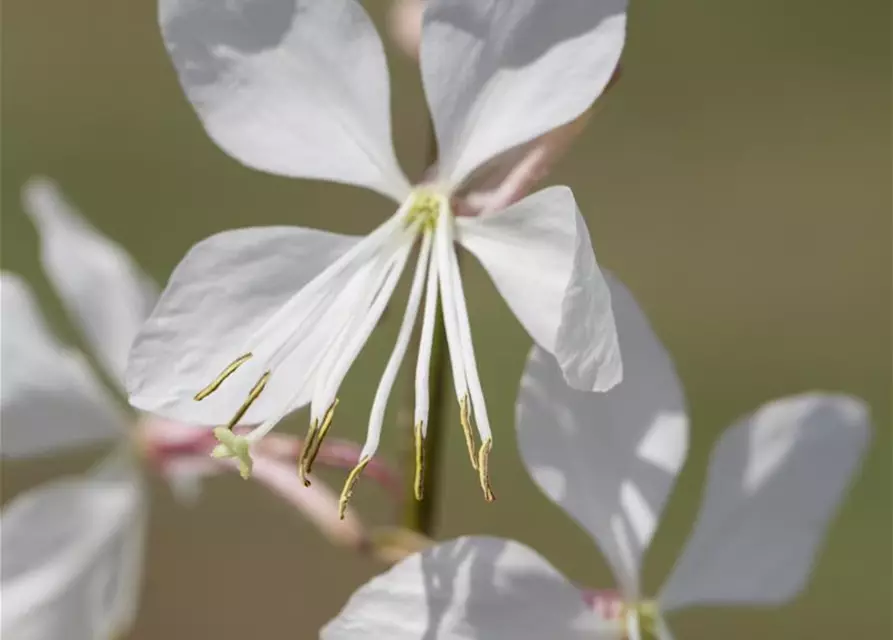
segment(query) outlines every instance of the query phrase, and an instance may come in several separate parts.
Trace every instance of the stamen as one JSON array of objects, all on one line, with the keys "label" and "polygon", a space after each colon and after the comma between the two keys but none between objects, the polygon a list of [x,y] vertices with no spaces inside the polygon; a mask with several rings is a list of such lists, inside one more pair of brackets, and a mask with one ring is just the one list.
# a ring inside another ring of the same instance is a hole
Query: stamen
[{"label": "stamen", "polygon": [[317,436],[318,428],[318,421],[314,419],[311,422],[300,453],[298,461],[298,472],[301,480],[305,487],[309,487],[311,483],[307,477],[306,466],[306,461],[313,447],[314,442]]},{"label": "stamen", "polygon": [[[438,295],[437,257],[429,256],[427,267],[427,278],[425,286],[425,299],[415,374],[415,389],[414,418],[413,423],[422,423],[424,436],[426,433],[430,406],[429,389],[430,363],[436,319]],[[430,244],[431,233],[425,235]]]},{"label": "stamen", "polygon": [[470,408],[468,396],[466,393],[460,400],[460,422],[463,429],[468,454],[473,468],[477,470],[478,466],[475,448],[476,448],[475,436],[470,423]]},{"label": "stamen", "polygon": [[416,501],[421,501],[423,497],[424,489],[425,462],[424,457],[425,452],[424,447],[424,437],[422,431],[423,424],[420,422],[415,425],[414,432],[415,466],[414,493]]},{"label": "stamen", "polygon": [[485,400],[477,368],[468,314],[464,292],[455,252],[452,248],[448,254],[452,284],[455,289],[454,299],[459,335],[459,343],[461,347],[467,382],[477,430],[482,441],[491,437],[491,432]]},{"label": "stamen", "polygon": [[263,391],[271,375],[271,371],[266,371],[255,384],[249,393],[245,401],[230,420],[226,427],[230,431],[242,418]]},{"label": "stamen", "polygon": [[[365,263],[381,252],[383,248],[400,229],[403,224],[406,212],[411,204],[407,200],[392,217],[342,255],[302,288],[270,317],[253,335],[249,343],[261,342],[263,336],[277,333],[285,325],[287,329],[286,336],[276,351],[279,359],[289,352],[292,344],[305,332],[307,323],[320,321],[324,311],[321,307],[325,298],[320,293],[346,271],[357,270],[357,266]],[[271,356],[271,369],[277,364],[277,355]]]},{"label": "stamen", "polygon": [[371,459],[369,456],[362,458],[349,474],[344,486],[340,497],[338,506],[339,514],[339,518],[343,520],[345,515],[349,500],[352,497],[353,489],[361,474]]},{"label": "stamen", "polygon": [[436,275],[440,286],[441,310],[443,319],[455,393],[458,402],[467,392],[467,385],[462,351],[457,322],[453,288],[451,282],[448,252],[452,251],[449,230],[449,215],[443,215],[439,217],[435,238]]},{"label": "stamen", "polygon": [[303,462],[304,470],[303,476],[306,481],[306,476],[310,474],[312,470],[312,466],[319,453],[322,443],[332,423],[335,409],[339,402],[339,398],[335,399],[324,415],[321,425],[316,433],[311,447]]},{"label": "stamen", "polygon": [[478,467],[480,484],[484,493],[485,499],[488,503],[495,500],[495,496],[492,491],[490,484],[489,470],[488,466],[489,460],[489,455],[492,448],[492,438],[487,438],[480,447],[478,454]]},{"label": "stamen", "polygon": [[435,228],[441,208],[441,197],[434,193],[423,190],[419,190],[414,194],[412,203],[406,214],[406,219],[405,226],[409,227],[416,223],[420,226],[427,232],[431,231]]},{"label": "stamen", "polygon": [[221,386],[223,382],[233,374],[246,362],[252,358],[253,353],[249,352],[237,358],[224,368],[224,369],[210,384],[194,395],[194,401],[200,401],[206,398],[216,391]]},{"label": "stamen", "polygon": [[375,454],[380,441],[380,436],[389,397],[410,341],[421,301],[425,280],[426,269],[431,251],[431,234],[427,233],[423,236],[406,306],[394,346],[383,373],[375,394],[368,422],[366,439],[360,457],[371,456]]},{"label": "stamen", "polygon": [[378,287],[373,301],[359,323],[352,326],[348,342],[343,347],[330,371],[327,372],[325,390],[320,396],[314,396],[314,402],[319,398],[333,399],[337,392],[350,367],[356,359],[381,317],[396,287],[407,261],[412,244],[404,243],[390,256],[381,283]]}]

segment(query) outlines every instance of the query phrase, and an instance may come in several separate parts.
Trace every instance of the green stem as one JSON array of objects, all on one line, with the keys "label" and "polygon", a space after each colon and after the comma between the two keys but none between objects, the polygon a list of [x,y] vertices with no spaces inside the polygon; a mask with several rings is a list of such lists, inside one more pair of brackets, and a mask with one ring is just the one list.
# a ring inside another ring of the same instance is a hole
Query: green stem
[{"label": "green stem", "polygon": [[[442,316],[438,308],[435,325],[431,355],[430,387],[429,398],[430,403],[427,433],[423,447],[424,452],[423,457],[424,461],[422,478],[423,500],[415,499],[414,474],[416,461],[412,403],[408,402],[401,412],[401,432],[405,433],[410,445],[406,457],[406,486],[403,516],[403,526],[427,537],[432,537],[439,494],[440,465],[442,457],[445,431],[446,407],[444,402],[446,395],[446,344]],[[408,397],[413,398],[413,387]]]}]

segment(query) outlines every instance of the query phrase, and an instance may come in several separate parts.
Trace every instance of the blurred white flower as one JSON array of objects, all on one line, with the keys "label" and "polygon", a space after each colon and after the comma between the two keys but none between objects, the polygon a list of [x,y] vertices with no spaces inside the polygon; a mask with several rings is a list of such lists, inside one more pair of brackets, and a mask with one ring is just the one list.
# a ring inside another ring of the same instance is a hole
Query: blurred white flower
[{"label": "blurred white flower", "polygon": [[692,534],[668,580],[654,599],[640,591],[640,565],[688,448],[688,421],[683,394],[670,360],[628,291],[612,279],[610,283],[626,367],[625,382],[604,395],[570,390],[552,356],[535,347],[526,369],[518,409],[518,435],[523,461],[542,490],[591,535],[606,557],[619,585],[615,595],[583,593],[533,550],[513,541],[480,537],[463,537],[411,556],[358,590],[320,636],[326,640],[380,637],[395,640],[489,640],[625,638],[639,640],[645,631],[661,640],[672,639],[663,614],[693,604],[776,605],[793,598],[803,587],[822,537],[861,459],[870,434],[866,407],[861,401],[842,395],[810,393],[770,402],[724,433],[712,454],[703,504]]},{"label": "blurred white flower", "polygon": [[[486,469],[492,438],[454,246],[457,242],[479,258],[508,304],[538,345],[555,354],[570,385],[604,391],[622,379],[622,369],[608,290],[597,265],[586,226],[567,187],[548,188],[491,215],[454,219],[450,198],[489,161],[579,117],[602,92],[617,64],[625,36],[625,0],[429,0],[424,13],[421,73],[441,155],[435,174],[423,184],[411,186],[398,166],[391,139],[389,80],[382,44],[367,14],[357,0],[238,0],[227,2],[160,0],[160,24],[183,88],[211,138],[228,154],[250,167],[276,174],[349,183],[376,190],[399,203],[396,214],[364,238],[295,227],[252,228],[218,234],[194,246],[175,271],[154,312],[136,340],[127,375],[131,404],[182,421],[221,424],[219,455],[236,456],[248,468],[251,448],[288,412],[311,403],[310,445],[322,439],[330,427],[341,383],[387,305],[417,239],[421,248],[402,325],[373,402],[362,459],[344,487],[344,503],[366,460],[376,451],[387,401],[424,296],[423,326],[416,370],[415,437],[424,439],[428,419],[428,368],[439,291],[457,399],[460,404],[469,452],[488,500],[491,496]],[[228,429],[239,423],[262,424],[246,439],[226,434]],[[313,457],[311,445],[300,467],[309,473]],[[213,394],[223,384],[227,393]]]},{"label": "blurred white flower", "polygon": [[[131,626],[137,609],[147,504],[142,463],[156,464],[183,499],[195,495],[199,476],[226,469],[206,457],[214,443],[209,431],[126,412],[79,351],[61,344],[46,325],[28,285],[17,276],[3,272],[0,287],[2,315],[2,376],[0,380],[0,454],[8,459],[37,456],[92,443],[112,442],[115,452],[83,476],[51,482],[14,498],[0,513],[3,542],[3,561],[0,573],[0,635],[7,640],[99,640],[113,638]],[[130,343],[157,298],[157,289],[122,248],[90,227],[64,200],[54,185],[46,180],[31,180],[24,192],[24,206],[40,231],[42,267],[89,343],[108,380],[123,394],[123,372]],[[353,516],[339,523],[336,498],[322,485],[303,491],[292,465],[270,450],[258,458],[257,480],[292,502],[337,541],[358,543],[363,532]],[[283,446],[284,438],[270,444]]]}]

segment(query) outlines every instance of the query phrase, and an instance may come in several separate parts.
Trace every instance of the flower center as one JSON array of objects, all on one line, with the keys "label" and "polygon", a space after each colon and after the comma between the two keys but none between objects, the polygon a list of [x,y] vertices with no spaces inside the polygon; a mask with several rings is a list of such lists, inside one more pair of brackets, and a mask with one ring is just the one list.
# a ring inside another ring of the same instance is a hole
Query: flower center
[{"label": "flower center", "polygon": [[[217,457],[236,457],[244,476],[251,472],[250,447],[272,429],[297,401],[292,401],[245,437],[232,432],[277,373],[281,364],[300,355],[311,364],[296,396],[306,400],[306,392],[312,389],[310,426],[299,461],[299,471],[306,485],[321,445],[333,423],[340,385],[380,319],[394,291],[415,244],[419,244],[418,257],[403,318],[394,347],[381,378],[370,413],[366,441],[358,463],[346,480],[339,503],[342,516],[355,484],[378,447],[386,406],[399,368],[405,356],[421,308],[422,318],[415,381],[415,408],[413,420],[415,440],[415,494],[421,500],[424,481],[424,457],[429,408],[429,373],[438,307],[440,307],[462,427],[472,465],[477,472],[486,500],[493,500],[488,469],[492,438],[474,353],[468,313],[454,243],[455,230],[448,197],[432,187],[418,187],[392,217],[295,294],[264,326],[269,328],[259,332],[254,349],[249,347],[194,397],[199,402],[215,392],[250,359],[262,358],[261,373],[229,423],[214,430],[220,444],[213,453]],[[481,439],[476,443],[475,430]]]},{"label": "flower center", "polygon": [[411,196],[412,202],[406,214],[406,218],[405,227],[410,227],[417,224],[420,232],[427,233],[432,233],[436,230],[437,221],[443,205],[444,198],[433,191],[426,188],[422,188],[415,191]]}]

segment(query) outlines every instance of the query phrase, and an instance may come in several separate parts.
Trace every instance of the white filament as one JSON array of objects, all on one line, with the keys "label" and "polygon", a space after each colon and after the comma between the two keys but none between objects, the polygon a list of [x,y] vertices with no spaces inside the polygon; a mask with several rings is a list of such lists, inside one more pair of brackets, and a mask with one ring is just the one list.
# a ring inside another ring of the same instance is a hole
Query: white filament
[{"label": "white filament", "polygon": [[[346,289],[337,293],[347,296],[350,301],[349,313],[345,314],[340,327],[336,329],[316,368],[311,407],[311,420],[320,420],[329,407],[331,399],[326,396],[330,377],[340,357],[366,317],[377,295],[383,286],[392,267],[396,251],[385,248],[379,255],[373,257],[370,264],[365,265],[359,278],[354,276]],[[352,286],[356,281],[360,287]]]},{"label": "white filament", "polygon": [[256,331],[244,344],[241,351],[258,353],[265,350],[262,345],[267,338],[275,336],[275,344],[270,351],[265,368],[274,368],[292,351],[291,347],[295,340],[300,340],[308,323],[318,321],[329,306],[326,302],[340,293],[339,289],[329,286],[335,278],[351,267],[365,264],[376,255],[380,254],[404,222],[405,214],[411,204],[411,199],[401,205],[394,215],[353,246],[297,292]]},{"label": "white filament", "polygon": [[445,206],[443,212],[439,217],[435,237],[435,253],[437,261],[437,273],[441,297],[441,309],[447,341],[453,380],[457,400],[461,402],[467,391],[465,369],[458,330],[453,288],[449,276],[451,272],[449,258],[449,252],[453,251],[452,242],[449,226],[452,222]]},{"label": "white filament", "polygon": [[454,302],[456,311],[459,339],[461,348],[467,383],[474,412],[475,423],[482,442],[492,437],[486,404],[478,373],[466,303],[456,255],[451,242],[448,257],[451,266],[448,275],[455,292]]},{"label": "white filament", "polygon": [[324,411],[331,405],[345,376],[377,324],[394,291],[405,266],[412,246],[412,242],[404,242],[396,252],[388,266],[386,277],[371,306],[348,343],[341,351],[335,364],[329,374],[324,394]]},{"label": "white filament", "polygon": [[430,258],[432,240],[430,232],[426,232],[423,237],[406,307],[396,341],[376,392],[371,410],[366,439],[359,459],[374,455],[380,442],[380,435],[388,400],[400,366],[405,356],[418,313],[425,282],[426,268]]},{"label": "white filament", "polygon": [[414,425],[421,424],[423,438],[427,435],[427,431],[429,411],[429,390],[430,362],[433,343],[437,307],[438,289],[438,277],[437,260],[432,255],[428,263],[426,290],[426,295],[415,376],[415,382]]}]

